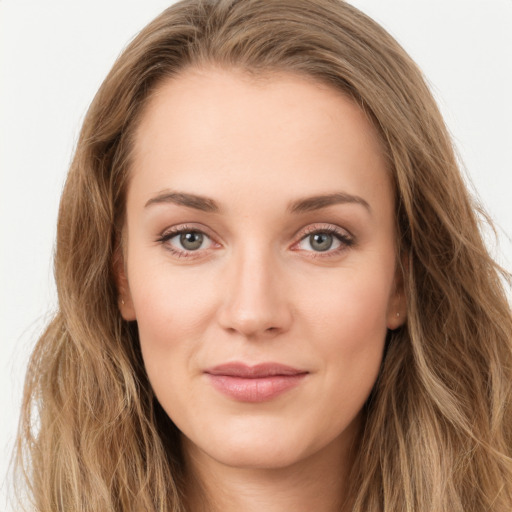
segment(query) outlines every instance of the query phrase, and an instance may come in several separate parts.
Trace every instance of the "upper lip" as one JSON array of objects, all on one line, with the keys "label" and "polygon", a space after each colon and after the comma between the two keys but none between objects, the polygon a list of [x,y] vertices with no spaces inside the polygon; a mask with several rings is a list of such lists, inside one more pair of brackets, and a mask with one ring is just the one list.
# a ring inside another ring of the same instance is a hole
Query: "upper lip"
[{"label": "upper lip", "polygon": [[295,368],[290,366],[272,362],[253,365],[237,362],[233,362],[219,365],[208,369],[204,372],[211,375],[227,376],[243,378],[259,378],[275,376],[291,376],[309,373],[307,371]]}]

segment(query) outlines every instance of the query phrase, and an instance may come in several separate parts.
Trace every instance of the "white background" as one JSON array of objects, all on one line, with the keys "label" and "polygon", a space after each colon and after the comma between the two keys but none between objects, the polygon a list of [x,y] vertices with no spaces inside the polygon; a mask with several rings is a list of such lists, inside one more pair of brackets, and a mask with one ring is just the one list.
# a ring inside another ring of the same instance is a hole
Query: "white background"
[{"label": "white background", "polygon": [[[15,434],[24,372],[28,356],[51,311],[56,307],[51,262],[59,197],[83,116],[95,92],[122,48],[139,30],[171,2],[163,0],[94,0],[72,2],[64,0],[0,0],[0,98],[1,102],[0,175],[0,460],[0,510],[6,509],[4,480]],[[509,199],[512,193],[511,151],[512,143],[512,0],[353,0],[354,4],[385,26],[417,61],[425,73],[444,114],[469,177],[487,209],[499,227],[501,247],[494,253],[508,269],[512,269],[512,207]]]}]

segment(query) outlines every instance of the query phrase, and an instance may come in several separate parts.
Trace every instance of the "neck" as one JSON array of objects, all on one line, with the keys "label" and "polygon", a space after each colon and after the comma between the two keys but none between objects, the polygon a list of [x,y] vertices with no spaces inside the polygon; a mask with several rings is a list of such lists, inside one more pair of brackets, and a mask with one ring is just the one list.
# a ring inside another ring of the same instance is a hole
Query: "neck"
[{"label": "neck", "polygon": [[348,510],[348,481],[355,451],[355,436],[349,443],[336,440],[316,453],[287,467],[271,468],[243,468],[227,466],[211,458],[188,440],[184,440],[187,473],[186,510],[190,512],[262,512],[287,512],[291,510],[298,512],[330,512]]}]

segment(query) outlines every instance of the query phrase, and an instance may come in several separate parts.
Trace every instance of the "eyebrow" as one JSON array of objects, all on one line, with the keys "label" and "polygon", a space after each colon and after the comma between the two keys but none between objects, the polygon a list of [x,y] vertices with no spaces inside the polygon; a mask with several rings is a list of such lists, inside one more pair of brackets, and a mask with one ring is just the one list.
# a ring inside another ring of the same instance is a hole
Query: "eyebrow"
[{"label": "eyebrow", "polygon": [[[289,204],[287,209],[290,213],[297,214],[318,210],[332,205],[341,204],[358,204],[364,207],[371,213],[371,208],[368,202],[364,199],[358,196],[342,192],[320,195],[299,199]],[[166,191],[150,199],[146,202],[145,207],[157,204],[165,204],[169,203],[187,207],[210,213],[220,213],[221,209],[217,203],[212,199],[199,195],[181,192],[176,192]]]},{"label": "eyebrow", "polygon": [[292,213],[303,213],[318,210],[332,205],[341,204],[358,204],[364,207],[371,213],[371,208],[368,202],[361,197],[342,192],[335,193],[304,198],[293,202],[288,206],[288,210]]},{"label": "eyebrow", "polygon": [[146,202],[145,207],[157,204],[164,204],[169,203],[192,208],[202,211],[212,213],[219,213],[221,210],[217,203],[213,200],[209,198],[189,193],[175,192],[166,191],[150,199]]}]

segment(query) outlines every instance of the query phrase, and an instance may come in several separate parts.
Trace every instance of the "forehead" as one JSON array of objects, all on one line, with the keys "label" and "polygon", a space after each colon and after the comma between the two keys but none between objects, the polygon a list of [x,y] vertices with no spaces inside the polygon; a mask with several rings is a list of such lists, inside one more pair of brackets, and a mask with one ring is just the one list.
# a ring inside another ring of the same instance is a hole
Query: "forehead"
[{"label": "forehead", "polygon": [[177,77],[170,78],[158,86],[147,103],[136,132],[133,165],[133,179],[154,192],[168,185],[192,188],[198,193],[211,194],[212,181],[217,177],[219,182],[218,191],[222,191],[227,181],[250,186],[255,194],[273,185],[282,186],[284,181],[290,194],[323,193],[333,185],[333,178],[343,178],[345,187],[358,189],[372,198],[380,186],[389,189],[389,178],[383,149],[375,128],[360,108],[342,92],[310,78],[284,73],[255,77],[241,71],[212,68],[189,68]]}]

